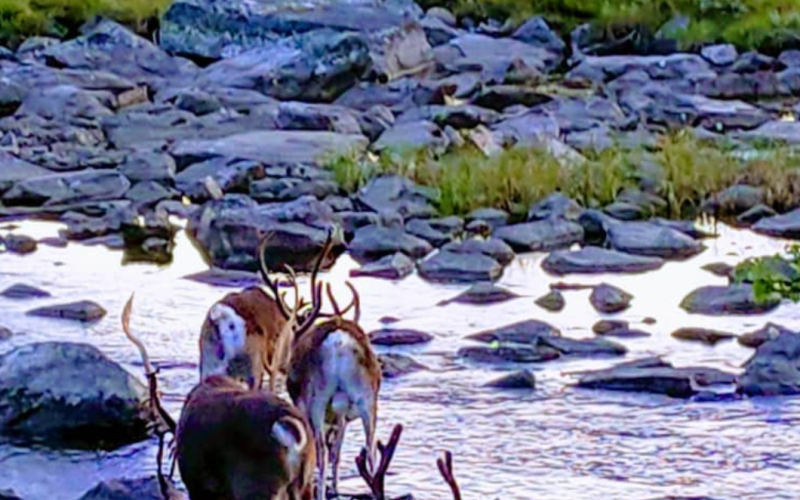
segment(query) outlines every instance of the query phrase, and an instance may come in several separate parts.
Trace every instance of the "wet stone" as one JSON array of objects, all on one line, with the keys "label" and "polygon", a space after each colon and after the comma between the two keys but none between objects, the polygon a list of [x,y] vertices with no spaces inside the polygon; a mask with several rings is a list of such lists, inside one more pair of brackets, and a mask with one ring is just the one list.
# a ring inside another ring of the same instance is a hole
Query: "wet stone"
[{"label": "wet stone", "polygon": [[761,314],[775,309],[780,303],[778,299],[769,298],[763,303],[757,303],[751,284],[733,284],[726,286],[706,286],[698,288],[689,294],[682,300],[680,307],[688,312],[709,315],[725,315],[729,314],[750,315]]},{"label": "wet stone", "polygon": [[536,299],[535,304],[544,309],[553,312],[557,312],[563,310],[565,306],[565,299],[562,293],[557,290],[551,290],[550,292]]},{"label": "wet stone", "polygon": [[466,339],[487,343],[496,342],[505,343],[538,344],[540,337],[560,335],[560,331],[555,327],[543,321],[533,319],[518,322],[494,329],[487,330],[468,335]]},{"label": "wet stone", "polygon": [[429,369],[428,367],[418,362],[409,356],[397,353],[383,353],[378,355],[379,362],[381,365],[382,374],[385,379],[391,379],[414,373],[420,371]]},{"label": "wet stone", "polygon": [[502,265],[506,265],[512,261],[515,255],[510,246],[501,240],[494,238],[484,239],[474,238],[470,238],[457,242],[451,242],[442,247],[442,251],[455,253],[472,254],[482,254],[492,258]]},{"label": "wet stone", "polygon": [[446,305],[451,303],[455,303],[477,305],[488,305],[512,300],[519,297],[519,295],[506,289],[490,283],[477,283],[453,298],[442,301],[437,305]]},{"label": "wet stone", "polygon": [[440,251],[435,255],[419,263],[418,268],[419,274],[423,279],[434,282],[471,282],[492,281],[498,279],[503,271],[503,267],[492,258],[482,254],[455,253],[444,251]]},{"label": "wet stone", "polygon": [[736,267],[726,263],[720,262],[716,262],[714,263],[710,263],[703,266],[702,265],[702,269],[707,271],[717,276],[729,278],[733,276],[733,272]]},{"label": "wet stone", "polygon": [[368,263],[359,268],[353,269],[349,272],[351,277],[371,277],[389,279],[400,279],[410,275],[413,271],[415,266],[414,261],[402,253],[399,252],[392,255],[388,255],[376,261]]},{"label": "wet stone", "polygon": [[390,346],[400,346],[424,344],[432,341],[434,337],[430,334],[419,330],[383,328],[369,333],[370,340],[373,345]]},{"label": "wet stone", "polygon": [[27,312],[28,315],[44,317],[60,318],[80,321],[85,322],[89,322],[101,319],[106,315],[106,310],[101,306],[93,301],[85,300],[55,305],[46,306],[34,309]]},{"label": "wet stone", "polygon": [[489,382],[484,386],[492,388],[517,390],[515,389],[528,389],[533,390],[536,386],[536,381],[534,373],[529,370],[521,370],[509,374]]},{"label": "wet stone", "polygon": [[0,243],[4,243],[5,247],[8,252],[23,255],[29,254],[33,252],[37,249],[37,241],[31,237],[24,235],[11,234],[0,239]]},{"label": "wet stone", "polygon": [[629,326],[629,322],[625,320],[607,319],[597,321],[593,326],[591,330],[595,333],[599,335],[604,335],[614,330],[621,329],[627,329]]},{"label": "wet stone", "polygon": [[691,341],[696,341],[712,346],[721,341],[726,340],[730,340],[736,337],[735,335],[728,332],[724,332],[705,328],[685,327],[672,332],[671,336],[677,339]]},{"label": "wet stone", "polygon": [[622,252],[590,246],[575,251],[561,250],[553,252],[542,262],[542,268],[553,274],[560,275],[575,273],[589,274],[596,273],[639,273],[659,269],[664,262],[661,258],[627,254]]},{"label": "wet stone", "polygon": [[473,362],[493,364],[520,363],[535,363],[544,362],[556,359],[561,355],[555,350],[547,347],[509,346],[470,346],[461,348],[457,352],[458,357]]},{"label": "wet stone", "polygon": [[615,286],[603,283],[595,287],[590,296],[590,302],[597,311],[604,313],[615,313],[620,312],[628,308],[633,296]]},{"label": "wet stone", "polygon": [[738,343],[746,347],[756,348],[767,341],[776,338],[783,333],[791,333],[792,331],[785,327],[769,322],[760,329],[742,334],[737,339]]},{"label": "wet stone", "polygon": [[13,336],[13,332],[9,329],[5,327],[1,326],[0,327],[0,341],[4,341],[8,340]]},{"label": "wet stone", "polygon": [[50,297],[51,293],[33,286],[20,283],[12,285],[1,292],[0,295],[7,298],[18,299],[37,298]]}]

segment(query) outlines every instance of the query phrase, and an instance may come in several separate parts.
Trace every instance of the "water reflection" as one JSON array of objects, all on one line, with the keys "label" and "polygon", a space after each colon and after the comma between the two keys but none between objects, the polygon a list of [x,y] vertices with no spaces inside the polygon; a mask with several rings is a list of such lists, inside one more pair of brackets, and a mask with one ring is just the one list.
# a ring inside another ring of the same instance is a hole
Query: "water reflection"
[{"label": "water reflection", "polygon": [[[406,426],[388,484],[389,495],[412,493],[421,500],[450,498],[434,464],[443,448],[455,452],[455,471],[467,499],[593,500],[600,498],[635,500],[672,495],[746,499],[793,498],[800,460],[800,398],[789,398],[703,403],[678,401],[663,397],[569,389],[573,371],[607,367],[614,360],[561,360],[537,366],[537,392],[518,394],[492,391],[479,387],[499,374],[494,368],[461,364],[453,355],[469,333],[533,317],[553,323],[569,337],[590,337],[592,324],[602,317],[588,303],[589,290],[565,291],[566,309],[556,314],[534,306],[533,300],[547,292],[549,284],[559,281],[591,284],[608,281],[635,295],[630,310],[615,316],[653,334],[650,338],[617,340],[629,347],[628,359],[661,354],[675,365],[702,364],[736,372],[752,351],[729,341],[712,347],[673,339],[669,333],[681,326],[714,328],[741,334],[771,321],[800,330],[798,306],[789,303],[761,317],[706,317],[684,313],[677,304],[693,288],[726,281],[700,268],[713,261],[734,264],[746,256],[774,254],[786,243],[719,224],[720,238],[705,241],[708,250],[688,261],[667,263],[661,270],[639,275],[550,277],[540,270],[542,254],[523,255],[508,267],[500,283],[522,297],[493,306],[434,305],[465,290],[465,285],[429,285],[414,275],[397,283],[364,277],[353,279],[362,297],[362,323],[367,330],[379,328],[382,316],[400,318],[392,327],[423,329],[436,337],[429,345],[403,349],[432,370],[385,382],[381,396],[378,433],[384,440],[396,422]],[[137,294],[131,328],[141,333],[160,372],[167,409],[177,416],[184,396],[197,379],[197,337],[205,310],[227,290],[184,278],[207,267],[182,231],[176,234],[171,262],[163,266],[121,258],[122,251],[71,243],[64,248],[42,245],[32,256],[0,255],[0,290],[18,281],[51,291],[53,298],[19,301],[0,298],[1,324],[17,334],[0,345],[0,353],[25,343],[52,339],[91,342],[137,375],[142,372],[137,353],[119,329],[119,312],[132,291]],[[0,488],[12,488],[27,499],[74,500],[101,479],[137,476],[154,472],[155,442],[146,442],[111,453],[59,453],[0,445]],[[110,312],[103,320],[87,325],[24,315],[34,305],[84,299],[96,300]],[[364,490],[352,461],[363,438],[357,425],[349,433],[341,470],[343,491]],[[342,282],[357,264],[345,255],[323,278],[333,281],[336,293],[348,294]],[[36,237],[57,236],[59,224],[24,222],[17,231]],[[644,324],[645,318],[655,318],[655,325]]]}]

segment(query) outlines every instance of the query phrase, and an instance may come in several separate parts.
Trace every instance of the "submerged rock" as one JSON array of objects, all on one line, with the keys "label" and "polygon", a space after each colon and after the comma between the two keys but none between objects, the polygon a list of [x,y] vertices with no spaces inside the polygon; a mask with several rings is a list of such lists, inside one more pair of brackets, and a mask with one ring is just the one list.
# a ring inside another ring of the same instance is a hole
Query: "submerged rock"
[{"label": "submerged rock", "polygon": [[519,297],[519,295],[506,289],[490,283],[477,283],[453,298],[439,302],[438,305],[446,305],[450,303],[455,303],[480,305],[493,304],[507,301]]},{"label": "submerged rock", "polygon": [[538,221],[506,226],[496,229],[493,236],[504,241],[516,251],[521,252],[547,251],[567,247],[575,243],[580,243],[583,238],[583,228],[579,224],[561,219],[546,219]]},{"label": "submerged rock", "polygon": [[625,320],[611,319],[603,319],[596,322],[592,327],[593,332],[599,335],[604,335],[614,330],[623,329],[627,329],[629,326],[629,322]]},{"label": "submerged rock", "polygon": [[604,313],[613,313],[620,312],[628,308],[633,296],[615,286],[604,283],[594,287],[590,295],[589,299],[594,308],[598,311]]},{"label": "submerged rock", "polygon": [[711,315],[739,314],[744,315],[754,315],[768,312],[778,307],[780,300],[773,298],[769,298],[763,303],[757,303],[752,286],[748,284],[733,284],[726,286],[706,286],[698,288],[686,296],[681,302],[680,307],[691,313]]},{"label": "submerged rock", "polygon": [[457,353],[458,357],[474,362],[495,364],[518,363],[533,363],[544,362],[559,358],[560,354],[556,350],[542,346],[531,347],[527,346],[470,346],[460,348]]},{"label": "submerged rock", "polygon": [[381,365],[382,374],[385,379],[391,379],[428,369],[428,367],[418,362],[409,356],[397,353],[383,353],[378,355],[378,359]]},{"label": "submerged rock", "polygon": [[0,296],[8,298],[18,299],[37,298],[50,297],[51,293],[33,286],[20,283],[16,283],[0,292]]},{"label": "submerged rock", "polygon": [[0,410],[0,431],[8,436],[29,441],[39,442],[56,447],[67,447],[111,449],[147,438],[143,408],[147,388],[92,345],[64,342],[41,342],[20,347],[0,357],[0,400],[4,402]]},{"label": "submerged rock", "polygon": [[536,299],[535,304],[551,312],[555,312],[563,310],[566,304],[563,294],[557,290],[551,290],[550,292]]},{"label": "submerged rock", "polygon": [[27,315],[46,317],[60,318],[80,321],[85,322],[91,322],[103,318],[107,312],[101,305],[89,300],[79,301],[61,304],[40,307],[27,311]]},{"label": "submerged rock", "polygon": [[445,252],[464,254],[482,254],[492,258],[501,264],[505,266],[513,260],[515,255],[513,249],[507,244],[499,239],[494,238],[484,239],[470,238],[457,242],[451,242],[443,246],[441,250]]},{"label": "submerged rock", "polygon": [[684,327],[686,328],[680,328],[672,332],[671,336],[677,339],[693,341],[698,341],[710,345],[714,345],[720,341],[734,339],[735,335],[728,332],[724,332],[710,329],[702,328]]},{"label": "submerged rock", "polygon": [[536,344],[540,337],[560,335],[560,331],[555,327],[543,321],[533,319],[518,322],[494,329],[487,330],[468,335],[467,339],[488,343],[496,342],[505,343]]},{"label": "submerged rock", "polygon": [[353,269],[349,272],[351,277],[365,276],[388,279],[400,279],[410,275],[413,271],[415,266],[414,261],[402,253],[399,252],[391,255],[387,255],[376,261],[368,263],[359,268]]},{"label": "submerged rock", "polygon": [[38,246],[37,241],[31,237],[26,235],[12,234],[5,237],[0,237],[0,243],[5,246],[6,251],[21,255],[26,255],[34,252]]},{"label": "submerged rock", "polygon": [[384,328],[382,329],[373,331],[369,333],[371,343],[375,345],[388,346],[418,345],[427,343],[433,340],[433,336],[426,332],[408,329],[402,329]]},{"label": "submerged rock", "polygon": [[353,239],[348,246],[348,250],[357,257],[367,260],[377,259],[400,252],[414,259],[422,258],[433,250],[432,246],[427,241],[410,234],[399,228],[371,225],[356,230]]},{"label": "submerged rock", "polygon": [[677,368],[657,358],[648,358],[618,365],[608,369],[584,373],[580,378],[576,386],[584,388],[632,392],[646,392],[666,395],[675,398],[689,398],[711,392],[715,392],[715,386],[722,386],[724,390],[734,385],[736,379],[735,375],[710,368],[695,367]]},{"label": "submerged rock", "polygon": [[561,250],[553,252],[542,262],[542,267],[551,274],[562,275],[572,273],[581,273],[585,274],[598,273],[638,273],[658,269],[664,264],[661,258],[627,254],[622,252],[592,246],[588,246],[576,251]]},{"label": "submerged rock", "polygon": [[737,339],[738,343],[746,347],[757,348],[764,343],[777,337],[783,333],[792,333],[792,330],[782,326],[769,322],[762,327],[756,330],[742,334]]},{"label": "submerged rock", "polygon": [[536,386],[536,381],[534,373],[529,370],[521,370],[509,374],[489,382],[485,386],[487,387],[501,389],[528,389],[533,390]]},{"label": "submerged rock", "polygon": [[739,391],[749,396],[771,396],[800,394],[800,333],[784,331],[764,342],[757,348],[756,353],[745,363],[745,372],[739,377]]},{"label": "submerged rock", "polygon": [[418,268],[420,276],[428,281],[443,282],[460,282],[493,281],[499,278],[503,271],[502,265],[490,257],[482,254],[456,253],[441,251],[435,255],[419,263]]}]

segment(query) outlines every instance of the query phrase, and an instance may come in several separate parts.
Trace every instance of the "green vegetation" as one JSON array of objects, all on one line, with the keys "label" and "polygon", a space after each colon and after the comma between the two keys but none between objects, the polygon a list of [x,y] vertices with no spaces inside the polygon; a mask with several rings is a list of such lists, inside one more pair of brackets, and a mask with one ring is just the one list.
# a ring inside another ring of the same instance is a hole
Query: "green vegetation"
[{"label": "green vegetation", "polygon": [[688,28],[675,35],[685,43],[698,42],[726,41],[748,48],[779,45],[782,41],[795,40],[800,24],[800,0],[421,0],[424,6],[440,5],[451,9],[458,14],[505,19],[509,16],[520,20],[539,13],[563,31],[567,31],[584,22],[591,22],[607,32],[623,32],[632,28],[639,28],[651,34],[655,32],[668,21],[678,15],[684,16],[690,20]]},{"label": "green vegetation", "polygon": [[164,12],[172,0],[0,0],[0,43],[14,46],[30,36],[43,35],[64,37],[76,35],[79,27],[96,15],[108,16],[139,31],[144,20],[158,12]]},{"label": "green vegetation", "polygon": [[658,184],[657,193],[667,201],[666,215],[677,217],[695,214],[701,202],[725,188],[740,182],[763,187],[766,193],[767,202],[779,209],[796,206],[800,201],[800,159],[785,146],[773,145],[758,151],[758,157],[753,159],[739,159],[735,150],[723,144],[701,140],[687,132],[679,132],[662,138],[656,148],[651,150],[614,147],[598,152],[584,152],[585,161],[571,161],[557,157],[540,148],[513,148],[488,157],[471,146],[440,156],[424,151],[382,154],[376,161],[351,155],[342,156],[326,162],[341,186],[353,193],[371,178],[383,174],[403,175],[436,192],[436,206],[443,215],[463,215],[476,208],[490,206],[507,210],[514,214],[524,214],[531,204],[556,191],[562,192],[585,206],[596,207],[611,203],[624,189],[638,187],[642,178],[648,177]]},{"label": "green vegetation", "polygon": [[768,256],[746,259],[737,266],[734,271],[734,283],[752,283],[755,296],[757,302],[764,303],[777,299],[785,298],[796,302],[800,301],[800,245],[792,244],[787,249],[787,255],[780,255]]}]

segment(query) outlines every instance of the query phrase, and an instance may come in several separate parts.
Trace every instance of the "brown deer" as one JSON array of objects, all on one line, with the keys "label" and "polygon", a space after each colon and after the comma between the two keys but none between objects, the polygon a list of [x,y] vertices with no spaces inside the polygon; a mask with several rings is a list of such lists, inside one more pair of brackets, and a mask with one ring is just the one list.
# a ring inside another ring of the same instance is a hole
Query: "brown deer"
[{"label": "brown deer", "polygon": [[[317,463],[317,500],[326,500],[326,464],[330,459],[332,470],[332,492],[338,491],[338,470],[346,424],[357,418],[361,419],[365,431],[368,464],[372,467],[375,447],[375,433],[379,390],[382,376],[379,362],[367,335],[358,325],[360,310],[358,293],[350,282],[346,282],[353,295],[353,301],[346,309],[340,310],[328,283],[327,292],[334,309],[334,314],[317,314],[328,319],[317,324],[294,342],[287,380],[287,390],[292,400],[306,417],[310,426],[316,447]],[[352,307],[356,308],[353,320],[344,319],[344,314]]]},{"label": "brown deer", "polygon": [[[226,375],[246,381],[249,388],[261,388],[265,371],[269,377],[269,389],[274,392],[277,373],[286,371],[292,343],[295,337],[312,326],[321,305],[321,287],[317,286],[316,279],[321,266],[332,246],[332,232],[329,232],[321,253],[311,273],[311,304],[300,300],[294,271],[287,267],[295,293],[295,303],[293,309],[288,306],[279,292],[277,284],[270,279],[264,256],[269,237],[265,237],[259,247],[259,272],[273,296],[268,295],[262,288],[255,286],[227,294],[210,308],[203,323],[199,342],[200,352],[200,380],[212,375]],[[312,307],[311,312],[301,311],[307,304]]]},{"label": "brown deer", "polygon": [[175,435],[177,460],[182,479],[192,500],[312,500],[314,491],[314,473],[316,466],[316,448],[311,441],[312,433],[302,413],[290,403],[268,392],[249,388],[228,375],[211,375],[203,379],[190,392],[184,404],[179,422],[175,424],[158,402],[155,373],[152,369],[144,346],[130,331],[129,326],[133,295],[123,310],[122,320],[123,330],[131,341],[138,347],[143,360],[150,387],[151,405],[160,443],[158,457],[158,476],[164,498],[169,498],[169,489],[161,470],[164,434],[169,430]]}]

